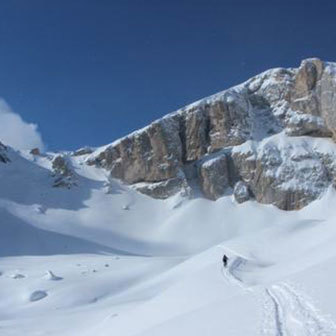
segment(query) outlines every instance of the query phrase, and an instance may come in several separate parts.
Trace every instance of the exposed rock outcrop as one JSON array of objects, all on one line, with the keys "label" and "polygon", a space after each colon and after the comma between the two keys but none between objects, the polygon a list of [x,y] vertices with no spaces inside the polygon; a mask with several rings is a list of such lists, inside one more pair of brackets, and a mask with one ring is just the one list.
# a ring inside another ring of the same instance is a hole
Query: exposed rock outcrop
[{"label": "exposed rock outcrop", "polygon": [[243,181],[239,181],[235,184],[234,188],[233,193],[234,198],[237,203],[243,203],[249,200],[250,198],[250,194],[248,185],[244,182]]},{"label": "exposed rock outcrop", "polygon": [[92,148],[88,147],[85,147],[81,148],[77,150],[72,153],[73,156],[81,156],[91,154],[93,152]]},{"label": "exposed rock outcrop", "polygon": [[[178,192],[192,188],[199,188],[207,198],[214,200],[233,190],[237,202],[242,202],[253,196],[260,202],[275,205],[285,210],[299,209],[322,195],[325,189],[334,183],[334,169],[330,159],[333,155],[318,154],[312,144],[313,139],[336,136],[336,65],[316,59],[309,59],[303,61],[298,69],[272,69],[254,77],[242,84],[199,101],[154,122],[150,125],[92,153],[87,160],[88,164],[104,168],[110,172],[111,177],[119,179],[129,184],[134,184],[136,189],[141,192],[156,198],[166,198]],[[197,167],[196,172],[189,167]],[[303,136],[309,136],[307,142]]]},{"label": "exposed rock outcrop", "polygon": [[5,163],[11,162],[10,161],[10,160],[7,154],[7,147],[3,144],[0,141],[0,162]]},{"label": "exposed rock outcrop", "polygon": [[40,148],[32,148],[34,149],[30,150],[30,154],[37,156],[40,156],[41,154],[40,150],[38,149]]},{"label": "exposed rock outcrop", "polygon": [[221,154],[214,157],[210,157],[200,164],[199,172],[201,189],[206,197],[210,199],[215,200],[219,198],[224,195],[225,191],[230,187],[229,182],[229,174],[227,158],[225,154]]},{"label": "exposed rock outcrop", "polygon": [[248,143],[234,149],[233,156],[236,170],[260,203],[273,204],[281,209],[288,210],[298,209],[306,205],[321,195],[332,182],[335,170],[332,164],[327,166],[326,154],[329,157],[329,163],[331,162],[330,157],[335,157],[334,154],[327,154],[318,153],[314,143],[307,138],[288,138],[280,134],[265,140],[259,144],[252,143]]},{"label": "exposed rock outcrop", "polygon": [[199,159],[206,154],[208,149],[209,143],[209,117],[203,106],[197,106],[195,109],[191,108],[185,115],[184,125],[185,134],[182,133],[182,145],[185,144],[184,153],[184,161],[187,162],[194,161]]},{"label": "exposed rock outcrop", "polygon": [[190,188],[187,183],[185,179],[178,177],[172,178],[161,182],[147,183],[139,183],[134,185],[134,188],[138,191],[149,196],[160,199],[165,199],[178,193],[180,191],[184,197],[190,195]]},{"label": "exposed rock outcrop", "polygon": [[112,145],[108,146],[97,155],[88,159],[88,164],[95,164],[104,168],[110,171],[112,177],[118,178],[128,183],[149,182],[158,182],[177,177],[179,173],[182,162],[182,143],[179,135],[180,129],[180,119],[177,115],[172,117],[165,118],[153,123],[144,129],[124,138]]},{"label": "exposed rock outcrop", "polygon": [[209,133],[210,141],[210,145],[209,152],[213,152],[225,147],[230,146],[238,145],[249,139],[251,134],[251,123],[249,111],[250,111],[250,103],[246,94],[245,89],[241,89],[241,92],[231,89],[226,92],[220,97],[209,104],[208,109],[210,120],[210,129]]},{"label": "exposed rock outcrop", "polygon": [[54,180],[53,187],[62,187],[70,189],[72,186],[77,185],[75,176],[69,165],[64,155],[57,155],[53,158],[52,163],[53,174]]},{"label": "exposed rock outcrop", "polygon": [[320,99],[321,115],[326,124],[328,129],[332,132],[334,139],[336,135],[336,66],[327,66],[324,71],[320,82]]}]

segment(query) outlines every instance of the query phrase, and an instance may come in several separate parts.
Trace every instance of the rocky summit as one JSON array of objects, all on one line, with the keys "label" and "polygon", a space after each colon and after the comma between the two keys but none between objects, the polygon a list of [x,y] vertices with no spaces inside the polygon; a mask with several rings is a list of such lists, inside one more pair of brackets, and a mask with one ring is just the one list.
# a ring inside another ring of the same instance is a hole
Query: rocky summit
[{"label": "rocky summit", "polygon": [[87,159],[87,164],[104,168],[109,171],[112,178],[116,178],[134,186],[135,189],[152,197],[164,199],[180,192],[191,197],[202,195],[208,199],[215,200],[226,194],[233,194],[239,203],[254,197],[258,202],[275,205],[284,210],[299,209],[316,199],[330,186],[334,184],[336,170],[334,153],[331,146],[319,145],[318,140],[322,138],[334,139],[336,134],[336,64],[322,61],[316,58],[303,60],[299,68],[278,68],[269,70],[248,80],[244,83],[189,105],[154,122],[148,126],[94,152]]},{"label": "rocky summit", "polygon": [[[148,126],[110,144],[96,149],[86,147],[72,153],[66,152],[59,154],[42,154],[35,148],[30,153],[35,161],[45,157],[49,160],[53,187],[71,189],[78,187],[78,176],[72,166],[73,158],[78,158],[82,164],[106,170],[108,176],[108,190],[112,191],[113,179],[117,179],[129,185],[139,192],[153,198],[165,199],[177,194],[188,198],[203,197],[214,201],[225,195],[232,195],[238,204],[253,199],[261,203],[274,205],[283,210],[300,209],[324,194],[327,189],[334,187],[336,178],[336,96],[336,63],[324,62],[316,58],[303,60],[299,68],[276,68],[264,72],[239,85],[193,103],[152,123]],[[0,144],[0,160],[4,164],[12,162],[6,145]]]}]

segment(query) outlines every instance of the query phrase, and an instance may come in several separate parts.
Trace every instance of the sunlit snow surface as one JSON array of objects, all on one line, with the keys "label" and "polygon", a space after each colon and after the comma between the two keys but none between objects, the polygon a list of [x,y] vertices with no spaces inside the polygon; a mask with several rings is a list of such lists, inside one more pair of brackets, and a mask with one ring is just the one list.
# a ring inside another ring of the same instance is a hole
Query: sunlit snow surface
[{"label": "sunlit snow surface", "polygon": [[[165,201],[151,199],[116,181],[109,181],[105,171],[84,165],[85,156],[71,159],[78,185],[69,190],[53,188],[50,161],[47,157],[33,157],[29,154],[10,152],[11,163],[0,165],[0,336],[45,335],[115,335],[119,336],[210,335],[262,336],[283,335],[336,335],[336,195],[331,189],[319,200],[300,211],[284,212],[272,206],[261,205],[252,201],[237,206],[228,195],[215,202],[200,199],[186,200],[177,196]],[[225,252],[230,258],[229,267],[223,270],[221,259]]]}]

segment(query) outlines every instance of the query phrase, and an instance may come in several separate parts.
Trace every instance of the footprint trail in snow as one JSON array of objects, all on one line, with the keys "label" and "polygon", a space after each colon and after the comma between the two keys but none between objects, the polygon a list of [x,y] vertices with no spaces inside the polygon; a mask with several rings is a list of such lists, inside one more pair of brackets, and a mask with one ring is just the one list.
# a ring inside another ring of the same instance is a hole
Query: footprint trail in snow
[{"label": "footprint trail in snow", "polygon": [[264,335],[295,336],[329,336],[336,335],[336,324],[325,316],[312,304],[310,299],[298,291],[292,286],[286,283],[280,283],[265,289],[266,293],[273,305],[273,312],[275,323],[275,332],[271,334],[269,329],[262,330]]},{"label": "footprint trail in snow", "polygon": [[[263,307],[264,319],[261,331],[261,336],[336,336],[336,325],[331,319],[324,315],[316,308],[308,297],[300,292],[293,286],[284,282],[282,282],[266,288],[261,289],[264,296],[264,303]],[[253,290],[257,293],[260,289],[260,286],[255,289],[248,287],[237,273],[238,270],[243,268],[247,261],[240,257],[237,257],[228,268],[224,275],[230,282],[238,285],[246,289]]]}]

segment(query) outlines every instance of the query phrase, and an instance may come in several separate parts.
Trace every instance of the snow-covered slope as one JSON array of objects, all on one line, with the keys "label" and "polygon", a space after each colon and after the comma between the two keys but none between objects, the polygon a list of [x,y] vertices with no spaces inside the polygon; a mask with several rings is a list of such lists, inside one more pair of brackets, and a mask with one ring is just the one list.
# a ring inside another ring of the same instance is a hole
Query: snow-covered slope
[{"label": "snow-covered slope", "polygon": [[[336,196],[331,187],[322,198],[299,211],[286,212],[269,205],[262,205],[254,201],[237,204],[231,196],[225,196],[214,202],[202,198],[172,197],[165,200],[156,200],[136,192],[130,187],[108,177],[106,171],[84,164],[86,157],[64,154],[73,172],[72,179],[76,182],[70,189],[52,187],[56,177],[52,167],[53,154],[38,156],[8,149],[6,155],[10,162],[0,164],[1,187],[0,192],[0,334],[5,335],[140,335],[146,336],[177,335],[336,335],[335,281],[336,251],[334,244],[336,233],[334,204]],[[225,252],[230,258],[229,267],[224,270],[220,261]],[[320,148],[334,149],[330,141],[320,139]]]},{"label": "snow-covered slope", "polygon": [[[0,144],[0,336],[44,335],[55,336],[110,336],[223,335],[247,336],[325,336],[336,335],[336,225],[336,190],[336,145],[332,137],[335,131],[336,64],[312,59],[303,61],[299,69],[272,69],[238,86],[190,105],[112,144],[96,149],[84,148],[73,153],[67,152],[41,154],[37,148],[32,151],[18,151]],[[223,268],[222,261],[223,253],[229,257],[228,268]]]}]

